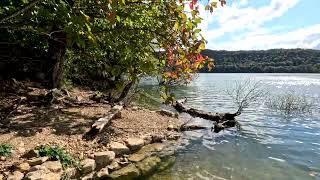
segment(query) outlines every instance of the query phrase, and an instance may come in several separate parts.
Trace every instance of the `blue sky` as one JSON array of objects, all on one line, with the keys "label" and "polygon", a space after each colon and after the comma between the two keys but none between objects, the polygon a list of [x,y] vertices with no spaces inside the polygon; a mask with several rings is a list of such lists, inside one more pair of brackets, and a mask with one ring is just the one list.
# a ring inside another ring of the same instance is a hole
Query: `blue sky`
[{"label": "blue sky", "polygon": [[218,8],[212,15],[204,11],[204,7],[200,5],[201,12],[203,19],[201,26],[203,30],[202,33],[208,41],[207,48],[212,49],[241,50],[263,49],[284,48],[303,48],[320,49],[320,0],[227,0],[227,6]]}]

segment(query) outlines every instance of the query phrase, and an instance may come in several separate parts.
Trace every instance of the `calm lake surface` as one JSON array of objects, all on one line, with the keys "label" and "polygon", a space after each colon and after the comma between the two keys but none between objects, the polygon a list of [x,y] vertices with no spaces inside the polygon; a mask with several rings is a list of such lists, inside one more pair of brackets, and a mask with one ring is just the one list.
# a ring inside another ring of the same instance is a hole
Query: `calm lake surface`
[{"label": "calm lake surface", "polygon": [[[200,74],[190,85],[178,87],[176,93],[178,98],[187,97],[189,106],[207,111],[218,112],[235,112],[237,109],[225,90],[233,87],[235,82],[244,81],[249,78],[262,83],[265,90],[269,92],[269,96],[276,95],[280,93],[291,92],[305,96],[314,102],[312,109],[312,113],[302,114],[296,114],[287,116],[280,112],[267,108],[263,101],[258,102],[253,104],[240,115],[236,119],[242,124],[240,132],[233,128],[224,131],[217,134],[213,133],[209,130],[202,130],[189,132],[185,132],[182,141],[185,141],[185,148],[178,150],[176,162],[173,167],[165,171],[159,173],[150,178],[151,180],[174,179],[187,179],[222,180],[226,179],[243,180],[268,180],[272,179],[281,180],[305,180],[320,179],[320,78],[320,74]],[[151,83],[142,83],[142,88],[151,93],[156,92],[157,87],[149,84]],[[213,123],[199,118],[193,118],[193,122],[211,127]],[[180,118],[190,119],[190,116],[183,114]]]}]

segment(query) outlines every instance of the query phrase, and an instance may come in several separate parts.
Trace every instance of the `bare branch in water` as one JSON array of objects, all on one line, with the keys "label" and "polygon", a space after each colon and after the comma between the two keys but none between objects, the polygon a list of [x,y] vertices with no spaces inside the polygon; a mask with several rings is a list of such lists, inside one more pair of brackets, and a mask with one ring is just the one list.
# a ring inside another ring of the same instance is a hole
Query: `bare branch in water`
[{"label": "bare branch in water", "polygon": [[262,88],[262,85],[261,81],[255,81],[251,79],[248,79],[244,81],[239,81],[235,83],[235,87],[230,89],[226,90],[226,92],[232,99],[237,106],[238,108],[236,114],[239,115],[241,114],[243,110],[249,106],[249,104],[257,101],[267,94],[266,93]]}]

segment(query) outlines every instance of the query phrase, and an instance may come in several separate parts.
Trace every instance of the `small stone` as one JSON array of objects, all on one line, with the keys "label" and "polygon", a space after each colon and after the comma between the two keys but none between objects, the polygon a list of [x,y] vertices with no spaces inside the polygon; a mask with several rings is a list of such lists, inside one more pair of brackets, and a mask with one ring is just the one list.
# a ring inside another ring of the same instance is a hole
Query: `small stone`
[{"label": "small stone", "polygon": [[133,164],[131,164],[123,168],[113,172],[108,176],[112,179],[134,179],[140,176],[140,172],[138,168]]},{"label": "small stone", "polygon": [[0,174],[0,180],[4,180],[4,175]]},{"label": "small stone", "polygon": [[115,152],[116,155],[119,155],[129,153],[130,151],[128,147],[118,142],[111,142],[110,145],[110,149]]},{"label": "small stone", "polygon": [[167,126],[169,127],[166,129],[170,130],[173,130],[174,128],[175,127],[171,124]]},{"label": "small stone", "polygon": [[52,172],[53,172],[57,173],[62,171],[62,166],[60,162],[58,161],[48,161],[44,163],[43,162],[42,166],[46,167],[46,168]]},{"label": "small stone", "polygon": [[6,161],[6,157],[2,156],[0,156],[0,161]]},{"label": "small stone", "polygon": [[144,141],[144,145],[147,145],[152,143],[152,136],[148,135],[149,136],[145,136],[143,139]]},{"label": "small stone", "polygon": [[165,140],[165,136],[163,135],[153,135],[152,138],[152,142],[155,143],[160,143],[164,141]]},{"label": "small stone", "polygon": [[94,174],[96,173],[93,172],[89,174],[88,174],[85,176],[80,179],[82,180],[90,180],[94,179]]},{"label": "small stone", "polygon": [[17,164],[16,169],[21,172],[25,172],[29,170],[30,169],[30,165],[27,163],[22,163],[18,165]]},{"label": "small stone", "polygon": [[178,133],[172,133],[167,136],[167,140],[177,140],[182,136]]},{"label": "small stone", "polygon": [[110,165],[107,166],[109,170],[110,169],[112,171],[117,170],[121,168],[118,162],[117,161],[113,161]]},{"label": "small stone", "polygon": [[143,148],[144,142],[144,140],[139,138],[129,138],[125,141],[127,145],[132,151],[134,151],[140,149],[142,146]]},{"label": "small stone", "polygon": [[40,165],[36,165],[36,166],[31,167],[28,172],[32,172],[40,170],[44,170],[48,171],[46,167]]},{"label": "small stone", "polygon": [[38,157],[39,151],[37,150],[31,150],[29,151],[22,156],[24,158],[30,159],[31,158]]},{"label": "small stone", "polygon": [[99,152],[94,154],[96,164],[98,169],[102,169],[101,168],[105,167],[110,164],[115,157],[115,152],[111,151],[106,151],[102,152]]},{"label": "small stone", "polygon": [[99,178],[104,178],[108,177],[109,174],[108,169],[109,168],[102,168],[101,170],[97,172],[96,176]]},{"label": "small stone", "polygon": [[33,166],[42,164],[43,163],[45,162],[50,158],[46,157],[40,157],[38,158],[33,158],[29,160],[27,160],[27,163],[29,163],[29,165]]},{"label": "small stone", "polygon": [[94,171],[96,167],[96,165],[95,160],[91,159],[87,158],[89,159],[86,159],[80,162],[82,163],[80,163],[82,167],[82,173],[85,174],[85,175],[90,173]]},{"label": "small stone", "polygon": [[139,109],[139,107],[137,106],[133,106],[131,109],[134,111],[138,111]]},{"label": "small stone", "polygon": [[17,149],[19,153],[23,154],[24,152],[25,154],[25,150],[26,151],[24,147],[18,147]]},{"label": "small stone", "polygon": [[24,175],[24,174],[18,171],[14,171],[14,172],[9,174],[7,178],[7,180],[19,180],[23,179]]}]

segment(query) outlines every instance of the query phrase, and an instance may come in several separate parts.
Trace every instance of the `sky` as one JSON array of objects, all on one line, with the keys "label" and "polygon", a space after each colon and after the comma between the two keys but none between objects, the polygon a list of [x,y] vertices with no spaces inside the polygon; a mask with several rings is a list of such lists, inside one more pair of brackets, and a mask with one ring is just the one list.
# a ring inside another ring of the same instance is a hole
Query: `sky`
[{"label": "sky", "polygon": [[226,50],[263,50],[267,49],[284,48],[286,49],[293,48],[320,49],[320,0],[227,0],[227,6],[219,7],[212,14],[205,12],[203,4],[200,4],[200,13],[203,20],[200,26],[204,37],[208,40],[207,49]]}]

